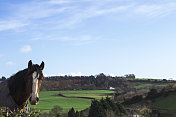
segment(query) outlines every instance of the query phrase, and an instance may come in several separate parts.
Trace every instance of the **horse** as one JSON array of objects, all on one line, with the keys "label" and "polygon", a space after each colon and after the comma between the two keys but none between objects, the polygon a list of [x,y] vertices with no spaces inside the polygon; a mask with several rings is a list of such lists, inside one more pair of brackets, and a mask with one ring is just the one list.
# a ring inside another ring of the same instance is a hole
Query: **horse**
[{"label": "horse", "polygon": [[12,111],[24,109],[27,107],[28,99],[31,105],[35,105],[38,104],[39,98],[39,93],[41,86],[42,81],[44,78],[42,71],[44,68],[44,62],[41,63],[40,66],[37,64],[33,64],[31,60],[28,63],[28,68],[27,68],[16,73],[6,80],[0,83],[0,107],[5,107],[11,110]]}]

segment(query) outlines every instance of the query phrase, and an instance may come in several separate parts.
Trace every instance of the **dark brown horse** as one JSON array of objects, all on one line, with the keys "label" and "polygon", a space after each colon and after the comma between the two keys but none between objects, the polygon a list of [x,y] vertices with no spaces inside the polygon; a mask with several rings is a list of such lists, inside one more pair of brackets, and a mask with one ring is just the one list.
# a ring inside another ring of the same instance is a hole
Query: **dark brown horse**
[{"label": "dark brown horse", "polygon": [[32,105],[36,105],[38,103],[39,99],[39,93],[42,81],[42,80],[44,77],[42,71],[44,68],[44,64],[43,60],[40,66],[36,64],[32,64],[32,63],[31,59],[28,64],[28,68],[21,71],[12,76],[7,80],[1,83],[0,84],[0,107],[7,107],[11,110],[22,109],[26,107],[27,105],[28,100]]}]

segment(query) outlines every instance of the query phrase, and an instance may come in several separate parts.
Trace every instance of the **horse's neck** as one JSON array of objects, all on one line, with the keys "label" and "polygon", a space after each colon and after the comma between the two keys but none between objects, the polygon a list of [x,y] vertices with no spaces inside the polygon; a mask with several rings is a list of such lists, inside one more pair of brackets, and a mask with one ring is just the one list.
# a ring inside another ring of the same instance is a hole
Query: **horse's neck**
[{"label": "horse's neck", "polygon": [[24,78],[22,78],[22,76],[18,78],[10,78],[8,82],[9,91],[11,96],[19,107],[22,108],[25,106],[30,95],[30,94],[27,93],[25,83],[26,85]]}]

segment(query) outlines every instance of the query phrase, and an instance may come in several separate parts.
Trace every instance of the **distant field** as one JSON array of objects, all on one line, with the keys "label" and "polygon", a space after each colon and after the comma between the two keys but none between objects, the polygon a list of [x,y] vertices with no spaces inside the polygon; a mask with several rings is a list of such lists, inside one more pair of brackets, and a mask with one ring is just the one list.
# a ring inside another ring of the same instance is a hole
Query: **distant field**
[{"label": "distant field", "polygon": [[66,98],[58,96],[55,95],[62,94],[66,96],[79,97],[89,97],[93,98],[100,99],[103,97],[105,97],[109,94],[114,93],[114,91],[104,90],[77,90],[75,91],[41,91],[40,94],[40,100],[38,105],[34,106],[28,105],[33,108],[40,109],[43,111],[47,112],[52,109],[55,105],[57,105],[63,108],[63,111],[67,111],[71,108],[73,107],[77,110],[79,111],[85,109],[90,106],[91,102],[91,99],[75,98]]},{"label": "distant field", "polygon": [[169,84],[165,84],[161,83],[160,84],[158,83],[154,84],[150,83],[135,83],[134,86],[134,88],[138,89],[142,88],[146,88],[159,87],[164,87],[168,85]]},{"label": "distant field", "polygon": [[137,89],[148,87],[152,87],[154,85],[150,84],[143,84],[145,83],[141,84],[143,83],[136,85],[133,87]]},{"label": "distant field", "polygon": [[176,97],[176,93],[174,93],[166,97],[161,97],[157,99],[156,99],[155,103],[153,105],[154,108],[158,108],[162,110],[161,111],[164,113],[176,113],[176,100],[175,102]]}]

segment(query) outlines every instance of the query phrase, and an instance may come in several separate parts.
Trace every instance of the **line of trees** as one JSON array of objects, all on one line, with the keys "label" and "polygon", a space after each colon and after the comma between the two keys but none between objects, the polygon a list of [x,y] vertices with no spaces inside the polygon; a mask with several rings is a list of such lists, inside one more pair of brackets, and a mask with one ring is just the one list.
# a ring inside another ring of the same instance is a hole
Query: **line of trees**
[{"label": "line of trees", "polygon": [[126,78],[118,77],[106,76],[106,75],[102,73],[96,76],[64,76],[46,77],[44,81],[44,83],[42,83],[42,90],[102,90],[102,89],[106,90],[110,88],[111,87],[119,89],[117,90],[122,90],[127,89],[131,87],[130,83],[126,80],[124,79]]}]

